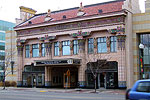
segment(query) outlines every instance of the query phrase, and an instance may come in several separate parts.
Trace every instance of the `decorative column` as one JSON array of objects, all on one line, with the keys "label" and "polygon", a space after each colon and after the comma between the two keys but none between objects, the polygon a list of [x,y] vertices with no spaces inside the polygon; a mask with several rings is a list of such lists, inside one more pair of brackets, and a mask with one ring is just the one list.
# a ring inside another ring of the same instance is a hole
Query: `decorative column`
[{"label": "decorative column", "polygon": [[32,44],[28,45],[30,46],[30,57],[32,57]]},{"label": "decorative column", "polygon": [[42,43],[39,43],[39,55],[41,58],[42,54]]},{"label": "decorative column", "polygon": [[81,64],[81,65],[78,70],[78,76],[79,86],[81,87],[85,87],[85,72],[86,64],[85,51],[85,39],[78,39],[79,47],[79,51],[80,59],[82,59]]},{"label": "decorative column", "polygon": [[109,33],[117,36],[118,50],[117,49],[118,59],[118,87],[121,88],[126,88],[126,81],[127,83],[126,76],[126,69],[127,71],[126,66],[127,68],[126,63],[126,53],[124,52],[126,52],[125,48],[126,50],[125,46],[126,36],[125,32],[125,28],[121,26],[116,27],[118,28],[108,30]]},{"label": "decorative column", "polygon": [[59,41],[59,56],[62,56],[62,41]]},{"label": "decorative column", "polygon": [[[51,36],[45,35],[44,37],[40,37],[39,40],[45,43],[46,51],[47,60],[48,59],[52,59],[52,41],[56,39],[56,36]],[[42,50],[41,53],[42,55]]]},{"label": "decorative column", "polygon": [[70,47],[71,55],[73,55],[73,40],[71,40],[70,43]]},{"label": "decorative column", "polygon": [[118,80],[119,78],[118,82],[119,80],[118,87],[121,88],[126,88],[126,80],[127,82],[126,77],[126,63],[125,65],[126,60],[125,55],[126,57],[125,52],[125,45],[126,35],[120,34],[117,35],[118,46],[118,50],[120,57],[119,56],[120,60],[119,58],[118,69]]},{"label": "decorative column", "polygon": [[51,85],[51,81],[52,83],[51,78],[51,68],[50,68],[47,66],[45,66],[45,87],[50,87]]},{"label": "decorative column", "polygon": [[97,38],[94,38],[94,54],[97,54]]},{"label": "decorative column", "polygon": [[111,42],[110,44],[111,40],[110,42],[110,36],[107,36],[106,39],[107,47],[107,51],[110,52],[110,46]]},{"label": "decorative column", "polygon": [[17,74],[18,72],[17,81],[17,85],[18,87],[22,86],[22,78],[23,64],[23,49],[24,45],[22,43],[26,42],[25,41],[17,40],[17,49],[18,55],[17,60],[18,58],[17,63],[18,63],[17,72],[18,70]]},{"label": "decorative column", "polygon": [[46,48],[46,55],[48,59],[52,59],[52,52],[51,54],[52,50],[51,52],[52,47],[52,43],[51,42],[47,42],[46,44],[45,42]]},{"label": "decorative column", "polygon": [[[81,63],[81,65],[78,69],[78,82],[80,87],[85,87],[85,82],[86,84],[85,80],[86,82],[85,77],[86,64],[85,49],[85,44],[86,38],[85,40],[86,36],[89,36],[90,34],[90,32],[82,32],[82,29],[79,28],[79,31],[76,33],[71,34],[71,37],[76,38],[78,39],[79,49],[79,54],[78,54],[80,58],[81,60],[82,58]],[[79,26],[80,28],[80,24],[79,22]]]}]

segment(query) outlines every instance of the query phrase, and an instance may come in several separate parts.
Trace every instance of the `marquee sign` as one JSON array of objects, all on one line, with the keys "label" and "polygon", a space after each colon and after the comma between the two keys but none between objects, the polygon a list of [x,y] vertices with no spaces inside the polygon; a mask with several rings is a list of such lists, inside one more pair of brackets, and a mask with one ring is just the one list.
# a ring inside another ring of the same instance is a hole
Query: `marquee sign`
[{"label": "marquee sign", "polygon": [[65,60],[61,59],[59,60],[57,59],[55,60],[46,60],[38,61],[34,61],[37,63],[34,65],[38,66],[47,65],[65,65],[74,64],[78,64],[76,65],[80,64],[80,59],[63,59]]}]

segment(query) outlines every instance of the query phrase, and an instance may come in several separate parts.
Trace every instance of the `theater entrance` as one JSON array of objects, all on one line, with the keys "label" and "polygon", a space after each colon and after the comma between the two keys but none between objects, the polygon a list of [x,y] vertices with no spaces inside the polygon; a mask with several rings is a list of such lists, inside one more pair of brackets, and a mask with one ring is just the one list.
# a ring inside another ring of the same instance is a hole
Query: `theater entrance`
[{"label": "theater entrance", "polygon": [[78,68],[74,67],[54,67],[56,68],[52,68],[52,87],[56,87],[59,88],[57,87],[62,88],[73,88],[77,87],[78,77]]}]

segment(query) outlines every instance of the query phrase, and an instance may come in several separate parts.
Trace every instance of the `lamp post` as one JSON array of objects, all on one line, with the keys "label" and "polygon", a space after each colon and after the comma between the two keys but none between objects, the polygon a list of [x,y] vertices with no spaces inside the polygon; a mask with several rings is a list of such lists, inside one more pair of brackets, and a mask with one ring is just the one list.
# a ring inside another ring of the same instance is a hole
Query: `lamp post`
[{"label": "lamp post", "polygon": [[145,78],[144,73],[143,58],[143,52],[144,46],[141,42],[139,45],[139,62],[140,68],[139,66],[140,74],[140,79],[141,79]]}]

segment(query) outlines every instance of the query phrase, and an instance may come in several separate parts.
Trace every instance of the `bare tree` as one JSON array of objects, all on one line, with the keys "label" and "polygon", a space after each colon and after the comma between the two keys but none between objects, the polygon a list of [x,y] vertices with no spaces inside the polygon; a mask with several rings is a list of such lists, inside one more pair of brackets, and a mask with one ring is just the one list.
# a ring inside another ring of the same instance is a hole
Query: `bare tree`
[{"label": "bare tree", "polygon": [[[10,50],[5,50],[5,61],[3,66],[4,68],[3,69],[4,73],[3,80],[3,89],[5,89],[6,85],[6,78],[10,73],[14,74],[12,73],[17,71],[18,70],[13,70],[14,61],[12,59],[16,53],[16,49],[15,48]],[[11,70],[8,70],[9,67],[11,67]]]},{"label": "bare tree", "polygon": [[94,79],[95,91],[96,93],[96,87],[97,83],[96,85],[97,77],[98,73],[101,71],[102,73],[102,71],[106,65],[108,61],[106,61],[110,59],[110,57],[105,55],[105,57],[100,54],[97,54],[95,53],[91,55],[90,54],[90,58],[88,54],[88,58],[87,56],[86,60],[88,63],[87,64],[87,68],[92,74]]}]

